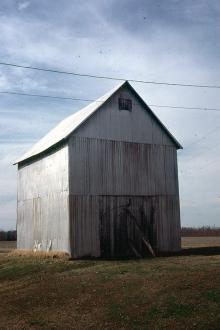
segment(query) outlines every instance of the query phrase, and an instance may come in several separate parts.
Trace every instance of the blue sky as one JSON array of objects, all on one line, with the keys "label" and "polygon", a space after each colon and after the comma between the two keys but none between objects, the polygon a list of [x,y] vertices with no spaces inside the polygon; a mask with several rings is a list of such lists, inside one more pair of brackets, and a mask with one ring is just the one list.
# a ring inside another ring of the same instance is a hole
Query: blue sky
[{"label": "blue sky", "polygon": [[[0,61],[54,68],[71,71],[101,75],[108,75],[136,79],[166,81],[201,84],[220,84],[220,2],[216,0],[168,0],[164,1],[150,0],[98,0],[88,1],[62,0],[34,0],[30,1],[16,0],[0,0]],[[182,226],[213,225],[220,226],[220,171],[219,167],[220,157],[220,113],[185,110],[160,109],[152,108],[159,117],[185,148],[178,152],[181,211]],[[81,102],[0,95],[0,229],[11,229],[16,227],[16,167],[11,165],[15,159],[65,117],[86,105],[85,101]],[[76,77],[0,66],[0,91],[15,91],[87,98],[97,98],[114,86],[118,82]],[[133,83],[133,88],[150,104],[164,104],[203,107],[220,108],[220,95],[219,90],[173,87]]]}]

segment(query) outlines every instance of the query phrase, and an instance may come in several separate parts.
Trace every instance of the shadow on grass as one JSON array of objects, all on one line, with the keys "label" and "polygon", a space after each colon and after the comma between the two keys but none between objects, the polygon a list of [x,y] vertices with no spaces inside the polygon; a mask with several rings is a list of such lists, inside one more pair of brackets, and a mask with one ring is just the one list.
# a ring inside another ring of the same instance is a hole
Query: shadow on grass
[{"label": "shadow on grass", "polygon": [[[185,256],[198,255],[205,256],[220,255],[220,246],[215,246],[217,247],[201,247],[181,249],[180,251],[174,252],[161,252],[156,254],[156,257],[166,257],[181,256]],[[150,255],[146,255],[139,258],[134,256],[128,256],[124,257],[122,256],[105,258],[103,257],[99,257],[97,258],[89,256],[82,257],[78,259],[74,259],[70,258],[70,260],[89,260],[116,261],[127,261],[131,260],[150,259],[155,259]]]},{"label": "shadow on grass", "polygon": [[201,247],[191,248],[181,249],[180,251],[176,252],[171,252],[173,253],[168,252],[160,253],[159,256],[183,256],[200,255],[208,256],[215,255],[220,255],[220,246],[215,246],[217,247]]}]

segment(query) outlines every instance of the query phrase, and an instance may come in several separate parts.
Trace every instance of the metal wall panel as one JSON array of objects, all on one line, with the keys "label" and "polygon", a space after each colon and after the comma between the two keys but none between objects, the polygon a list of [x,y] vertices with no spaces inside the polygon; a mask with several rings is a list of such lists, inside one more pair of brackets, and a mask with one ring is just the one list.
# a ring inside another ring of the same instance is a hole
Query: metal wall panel
[{"label": "metal wall panel", "polygon": [[70,204],[70,226],[71,248],[71,253],[72,257],[76,258],[83,257],[100,257],[100,247],[99,224],[99,206],[97,198],[94,196],[76,196],[70,195],[69,206]]},{"label": "metal wall panel", "polygon": [[59,149],[55,151],[41,157],[41,158],[26,165],[18,167],[18,201],[41,197],[49,195],[52,192],[57,192],[68,191],[69,187],[68,174],[68,145]]},{"label": "metal wall panel", "polygon": [[150,241],[152,246],[156,252],[178,251],[180,247],[179,205],[178,197],[174,196],[82,196],[72,196],[70,198],[71,230],[71,253],[74,258],[87,257],[116,257],[135,256],[132,245],[141,256],[147,256],[149,252],[142,240],[143,235]]},{"label": "metal wall panel", "polygon": [[151,229],[154,234],[152,244],[157,252],[176,251],[180,249],[180,218],[177,161],[177,152],[175,147],[169,146],[106,140],[72,136],[69,142],[70,197],[71,252],[73,257],[77,258],[85,256],[101,257],[111,257],[131,255],[132,251],[128,247],[128,241],[133,241],[136,250],[142,255],[146,254],[146,249],[130,215],[125,212],[123,205],[131,203],[129,208],[136,218],[139,226],[143,228],[143,232],[148,235],[149,225],[152,220],[151,215],[154,211],[154,224]]},{"label": "metal wall panel", "polygon": [[69,252],[70,248],[69,235],[69,199],[68,150],[67,144],[65,147],[53,152],[46,156],[25,166],[19,167],[18,172],[18,217],[17,221],[18,239],[18,248],[33,248],[34,240],[42,244],[42,249],[45,250],[52,240],[52,250],[57,250]]},{"label": "metal wall panel", "polygon": [[178,194],[178,189],[175,163],[176,155],[176,151],[175,147],[115,141],[74,137],[72,137],[69,142],[70,168],[70,194],[78,195],[82,194],[101,195],[163,195],[167,194],[172,195]]},{"label": "metal wall panel", "polygon": [[17,204],[17,248],[20,249],[29,249],[33,248],[33,244],[34,240],[33,235],[33,210],[32,199],[24,201],[19,201]]},{"label": "metal wall panel", "polygon": [[[168,145],[176,147],[174,143],[164,130],[152,116],[143,106],[136,96],[126,87],[122,87],[119,91],[114,94],[108,101],[72,134],[78,136],[105,139],[118,141],[122,141],[144,143],[166,145]],[[132,99],[132,111],[123,110],[119,110],[118,101],[119,98]]]}]

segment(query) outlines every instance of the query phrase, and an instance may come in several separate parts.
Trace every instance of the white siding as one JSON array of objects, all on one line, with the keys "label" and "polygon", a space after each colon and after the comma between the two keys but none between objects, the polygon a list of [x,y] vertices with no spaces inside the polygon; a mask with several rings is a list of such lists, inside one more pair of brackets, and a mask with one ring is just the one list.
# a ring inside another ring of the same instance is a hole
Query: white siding
[{"label": "white siding", "polygon": [[[159,124],[143,106],[133,93],[127,87],[123,87],[117,92],[98,110],[83,124],[72,134],[83,137],[99,138],[111,140],[144,143],[166,145],[175,146],[174,142],[170,138],[167,133],[163,130]],[[128,98],[132,100],[133,104],[132,111],[119,110],[118,105],[118,97]]]},{"label": "white siding", "polygon": [[68,146],[66,146],[50,154],[25,166],[20,167],[18,173],[18,218],[17,222],[18,240],[18,248],[32,248],[35,240],[39,241],[45,250],[51,239],[53,250],[69,251],[69,188],[68,165]]},{"label": "white siding", "polygon": [[176,147],[166,146],[114,141],[95,139],[72,137],[69,142],[70,164],[70,194],[79,195],[174,195],[178,194],[177,176],[175,162],[177,156]]}]

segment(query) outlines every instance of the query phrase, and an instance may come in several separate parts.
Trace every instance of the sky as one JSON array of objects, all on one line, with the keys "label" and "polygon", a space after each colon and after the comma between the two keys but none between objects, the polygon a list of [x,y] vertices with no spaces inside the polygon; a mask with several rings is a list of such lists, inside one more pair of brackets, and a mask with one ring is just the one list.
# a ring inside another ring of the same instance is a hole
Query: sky
[{"label": "sky", "polygon": [[[139,80],[175,82],[194,84],[220,85],[220,2],[216,0],[96,0],[90,1],[62,0],[0,0],[0,62],[6,62],[39,67]],[[182,226],[220,226],[220,112],[161,108],[151,108],[183,146],[183,150],[178,151],[179,181]],[[16,229],[17,168],[12,163],[58,123],[67,116],[83,107],[88,103],[80,101],[49,99],[0,94],[0,229]],[[0,91],[14,91],[28,93],[65,96],[96,99],[119,83],[118,82],[6,67],[0,64]],[[211,108],[220,108],[220,89],[179,87],[133,83],[131,84],[148,104]]]}]

